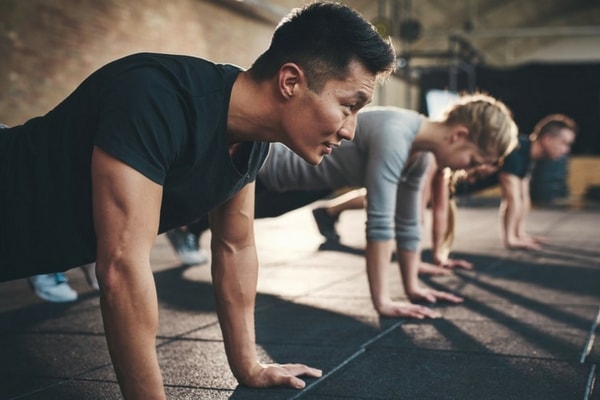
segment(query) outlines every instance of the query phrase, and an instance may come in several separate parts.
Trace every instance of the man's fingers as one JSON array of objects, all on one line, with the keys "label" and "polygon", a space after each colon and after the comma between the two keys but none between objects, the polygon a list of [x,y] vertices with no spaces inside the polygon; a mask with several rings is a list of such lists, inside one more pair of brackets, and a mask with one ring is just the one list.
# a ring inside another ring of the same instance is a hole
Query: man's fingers
[{"label": "man's fingers", "polygon": [[306,365],[302,364],[285,364],[280,366],[290,374],[294,376],[305,376],[314,377],[318,378],[322,376],[322,370],[310,367]]},{"label": "man's fingers", "polygon": [[304,388],[307,384],[301,379],[297,376],[305,376],[317,378],[322,377],[322,371],[318,369],[309,367],[303,364],[273,364],[264,366],[263,375],[265,381],[263,386],[267,387],[274,386],[286,386],[298,389]]},{"label": "man's fingers", "polygon": [[541,250],[541,246],[535,243],[525,242],[527,243],[521,243],[513,244],[509,246],[508,247],[509,250],[531,250],[536,251]]}]

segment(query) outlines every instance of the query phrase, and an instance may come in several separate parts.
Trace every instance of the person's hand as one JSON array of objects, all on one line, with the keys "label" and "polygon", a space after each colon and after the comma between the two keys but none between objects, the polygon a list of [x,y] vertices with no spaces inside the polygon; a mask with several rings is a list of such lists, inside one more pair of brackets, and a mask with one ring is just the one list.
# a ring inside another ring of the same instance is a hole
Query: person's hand
[{"label": "person's hand", "polygon": [[466,260],[460,259],[454,259],[448,258],[444,263],[438,264],[445,269],[450,269],[459,268],[471,270],[475,266],[470,262]]},{"label": "person's hand", "polygon": [[419,275],[430,275],[434,276],[441,275],[447,275],[451,274],[451,271],[441,266],[436,265],[422,261],[419,265],[418,271]]},{"label": "person's hand", "polygon": [[454,303],[462,303],[463,299],[460,297],[453,294],[447,292],[439,291],[427,288],[418,287],[407,294],[411,301],[424,301],[430,303],[435,303],[439,300]]},{"label": "person's hand", "polygon": [[547,238],[546,237],[538,236],[530,236],[531,240],[538,244],[546,244],[549,242]]},{"label": "person's hand", "polygon": [[306,383],[298,377],[303,376],[318,378],[322,377],[322,371],[303,364],[269,364],[257,363],[257,366],[252,370],[251,375],[243,380],[242,384],[251,387],[262,388],[276,386],[286,386],[297,389],[301,389],[305,387]]},{"label": "person's hand", "polygon": [[506,246],[509,250],[521,249],[522,250],[531,250],[536,251],[541,250],[540,244],[535,241],[530,237],[521,237],[513,239],[507,241]]},{"label": "person's hand", "polygon": [[389,301],[382,304],[377,310],[380,316],[398,318],[412,318],[416,319],[433,318],[438,318],[442,315],[428,307],[405,302],[393,301]]}]

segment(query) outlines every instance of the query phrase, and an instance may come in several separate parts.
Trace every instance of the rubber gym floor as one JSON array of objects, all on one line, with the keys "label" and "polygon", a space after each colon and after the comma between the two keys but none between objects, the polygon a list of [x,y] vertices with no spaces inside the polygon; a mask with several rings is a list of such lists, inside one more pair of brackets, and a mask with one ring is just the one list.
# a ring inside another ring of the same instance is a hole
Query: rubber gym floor
[{"label": "rubber gym floor", "polygon": [[[380,319],[371,304],[363,257],[365,212],[351,210],[343,214],[337,226],[348,251],[324,251],[309,206],[276,218],[255,221],[260,265],[256,314],[256,341],[262,360],[282,363],[299,362],[323,369],[322,379],[308,379],[304,391],[285,388],[253,389],[238,386],[228,367],[215,311],[209,264],[189,267],[180,265],[164,234],[158,237],[151,256],[158,294],[160,318],[157,351],[169,399],[293,400],[466,399],[488,400],[529,399],[552,400],[599,399],[600,327],[600,208],[534,208],[528,222],[530,232],[546,237],[549,242],[540,252],[508,251],[500,243],[497,204],[460,205],[453,256],[474,262],[474,270],[457,270],[446,276],[421,276],[422,284],[465,297],[463,305],[435,304],[443,317],[434,320]],[[98,294],[87,285],[79,268],[66,272],[80,299],[70,304],[45,303],[33,295],[25,280],[0,283],[0,399],[121,399],[104,340]],[[390,264],[390,289],[396,299],[404,297],[397,265]],[[424,259],[428,258],[429,234],[424,231]],[[202,247],[208,248],[209,232],[201,238]]]}]

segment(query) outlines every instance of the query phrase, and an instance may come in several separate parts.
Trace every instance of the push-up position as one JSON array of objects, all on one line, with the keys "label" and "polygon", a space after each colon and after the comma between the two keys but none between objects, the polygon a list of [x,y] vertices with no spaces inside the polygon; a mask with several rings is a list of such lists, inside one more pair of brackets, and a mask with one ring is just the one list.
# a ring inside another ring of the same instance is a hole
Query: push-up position
[{"label": "push-up position", "polygon": [[348,187],[365,187],[367,196],[366,249],[366,268],[374,307],[381,316],[422,318],[439,316],[437,312],[428,307],[394,300],[388,282],[388,273],[393,247],[391,243],[395,238],[397,255],[405,293],[411,301],[422,301],[433,303],[439,300],[459,303],[463,299],[453,294],[424,287],[419,283],[418,272],[421,263],[420,250],[420,223],[422,196],[421,189],[431,156],[440,168],[469,169],[485,164],[495,164],[513,149],[517,142],[517,128],[508,109],[502,102],[483,94],[463,96],[459,102],[448,109],[442,120],[432,120],[414,111],[392,107],[372,107],[359,112],[355,140],[345,143],[316,167],[308,164],[282,144],[275,144],[257,179],[256,214],[258,218],[276,216],[323,198],[337,189]]},{"label": "push-up position", "polygon": [[165,395],[155,347],[158,324],[157,295],[150,263],[150,251],[157,234],[188,223],[210,211],[213,284],[217,299],[217,311],[231,369],[240,383],[255,387],[283,385],[299,388],[305,386],[299,375],[320,376],[320,371],[301,364],[261,364],[255,348],[254,314],[258,263],[253,233],[254,179],[268,152],[269,142],[281,141],[309,164],[316,165],[344,141],[353,139],[357,112],[371,100],[376,83],[394,69],[395,55],[391,44],[379,36],[374,27],[355,11],[338,3],[323,2],[296,9],[277,26],[269,48],[246,70],[193,57],[157,54],[137,54],[112,62],[92,74],[76,90],[48,114],[0,132],[0,281],[65,270],[95,261],[100,290],[100,301],[108,347],[123,396],[128,399],[165,399]]}]

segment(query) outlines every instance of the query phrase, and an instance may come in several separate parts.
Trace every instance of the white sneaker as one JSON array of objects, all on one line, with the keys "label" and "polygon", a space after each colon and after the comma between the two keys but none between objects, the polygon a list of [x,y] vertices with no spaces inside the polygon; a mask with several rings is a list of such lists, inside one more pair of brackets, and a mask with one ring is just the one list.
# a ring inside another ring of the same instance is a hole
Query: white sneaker
[{"label": "white sneaker", "polygon": [[53,274],[49,274],[37,275],[27,278],[35,294],[42,299],[49,302],[71,302],[77,300],[78,296],[77,292],[70,287],[67,282],[67,277],[62,273],[57,273]]},{"label": "white sneaker", "polygon": [[96,277],[95,270],[95,261],[94,263],[90,263],[83,265],[80,267],[84,273],[87,282],[93,289],[98,290],[99,290],[99,285]]},{"label": "white sneaker", "polygon": [[177,228],[167,232],[167,237],[182,263],[186,265],[190,265],[203,264],[208,262],[208,257],[207,252],[199,248],[199,240],[198,236],[190,232]]}]

